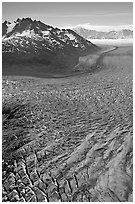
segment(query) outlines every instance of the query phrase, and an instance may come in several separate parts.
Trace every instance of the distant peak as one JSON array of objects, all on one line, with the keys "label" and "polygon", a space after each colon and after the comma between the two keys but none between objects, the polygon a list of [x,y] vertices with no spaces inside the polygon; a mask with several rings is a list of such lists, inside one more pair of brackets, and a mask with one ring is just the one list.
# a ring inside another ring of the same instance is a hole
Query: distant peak
[{"label": "distant peak", "polygon": [[133,25],[118,25],[114,26],[108,25],[110,26],[100,25],[92,25],[89,23],[84,23],[86,24],[81,24],[73,27],[73,29],[79,29],[83,28],[81,29],[92,30],[101,31],[105,32],[114,31],[118,31],[123,29],[127,29],[132,31],[133,29]]}]

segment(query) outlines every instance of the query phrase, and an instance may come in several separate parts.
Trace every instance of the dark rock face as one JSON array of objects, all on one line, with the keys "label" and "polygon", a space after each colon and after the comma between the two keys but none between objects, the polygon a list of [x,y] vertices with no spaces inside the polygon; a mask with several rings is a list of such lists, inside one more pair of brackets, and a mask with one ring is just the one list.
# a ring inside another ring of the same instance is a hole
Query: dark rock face
[{"label": "dark rock face", "polygon": [[6,35],[8,26],[12,23],[5,21],[6,22],[2,23],[2,36]]}]

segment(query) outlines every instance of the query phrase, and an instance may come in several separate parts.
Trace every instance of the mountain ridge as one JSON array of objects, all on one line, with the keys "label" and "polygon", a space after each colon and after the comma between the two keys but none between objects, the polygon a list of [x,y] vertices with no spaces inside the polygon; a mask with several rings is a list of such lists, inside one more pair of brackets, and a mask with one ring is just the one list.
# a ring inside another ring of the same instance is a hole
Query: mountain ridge
[{"label": "mountain ridge", "polygon": [[83,37],[87,39],[129,39],[133,38],[133,31],[129,29],[125,29],[127,28],[118,30],[104,31],[99,31],[92,29],[87,29],[80,26],[80,27],[73,28],[73,30]]}]

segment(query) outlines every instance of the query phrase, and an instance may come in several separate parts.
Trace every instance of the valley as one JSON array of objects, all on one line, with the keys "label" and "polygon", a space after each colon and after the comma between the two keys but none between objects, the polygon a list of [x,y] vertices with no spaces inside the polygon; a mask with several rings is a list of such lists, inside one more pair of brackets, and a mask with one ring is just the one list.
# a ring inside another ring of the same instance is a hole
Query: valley
[{"label": "valley", "polygon": [[[79,58],[79,71],[70,72],[64,77],[57,72],[40,77],[42,72],[37,75],[39,66],[33,65],[36,70],[36,78],[27,74],[34,68],[27,65],[29,72],[24,75],[24,68],[21,75],[14,74],[10,74],[8,65],[6,73],[6,65],[5,65],[2,83],[3,123],[2,130],[3,134],[2,151],[3,166],[2,169],[2,179],[3,187],[2,191],[3,201],[18,202],[60,202],[133,202],[133,90],[133,49],[131,45],[118,45],[117,49],[113,46],[104,45],[102,47],[103,53],[99,50],[93,53],[84,55]],[[14,70],[19,68],[20,73],[24,65],[18,64],[10,68]],[[101,54],[98,59],[97,52]]]}]

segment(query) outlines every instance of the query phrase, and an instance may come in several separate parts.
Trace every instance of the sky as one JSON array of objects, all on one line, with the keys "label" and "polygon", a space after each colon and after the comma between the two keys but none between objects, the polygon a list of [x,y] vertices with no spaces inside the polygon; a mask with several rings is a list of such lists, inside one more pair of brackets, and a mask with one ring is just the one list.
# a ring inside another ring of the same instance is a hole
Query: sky
[{"label": "sky", "polygon": [[73,27],[82,24],[98,26],[111,26],[132,25],[133,23],[133,3],[131,2],[3,2],[2,5],[2,21],[8,20],[8,21],[12,22],[18,18],[29,17],[33,19],[34,20],[39,20],[47,24],[51,25],[55,27]]}]

